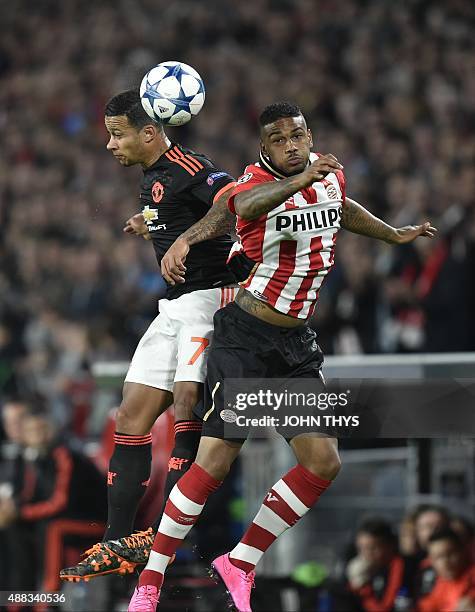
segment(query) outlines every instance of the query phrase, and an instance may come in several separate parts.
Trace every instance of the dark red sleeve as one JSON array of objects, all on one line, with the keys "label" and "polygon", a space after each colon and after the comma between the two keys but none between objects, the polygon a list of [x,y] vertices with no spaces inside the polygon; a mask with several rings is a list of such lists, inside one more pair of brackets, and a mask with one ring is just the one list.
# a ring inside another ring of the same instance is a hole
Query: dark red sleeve
[{"label": "dark red sleeve", "polygon": [[73,461],[70,452],[66,447],[60,446],[53,451],[53,457],[55,464],[55,480],[52,494],[49,499],[39,502],[29,504],[25,504],[20,507],[20,516],[25,520],[30,521],[34,521],[55,516],[66,508],[68,500],[73,466]]},{"label": "dark red sleeve", "polygon": [[236,195],[249,190],[259,184],[265,183],[273,179],[270,175],[264,172],[260,167],[250,165],[246,167],[244,174],[239,178],[228,201],[228,209],[234,214],[236,214],[234,201]]}]

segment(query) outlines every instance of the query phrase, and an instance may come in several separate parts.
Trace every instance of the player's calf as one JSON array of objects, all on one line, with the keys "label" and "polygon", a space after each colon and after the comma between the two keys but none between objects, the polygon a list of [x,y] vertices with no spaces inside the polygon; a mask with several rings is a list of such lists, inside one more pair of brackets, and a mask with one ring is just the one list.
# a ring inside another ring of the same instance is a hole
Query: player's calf
[{"label": "player's calf", "polygon": [[110,462],[108,477],[108,520],[104,541],[127,536],[133,531],[135,515],[140,501],[145,493],[150,478],[152,454],[152,439],[150,431],[157,418],[171,403],[172,395],[167,391],[136,383],[129,382],[124,385],[124,396],[116,417],[116,432],[114,436],[115,446]]},{"label": "player's calf", "polygon": [[[193,409],[199,401],[201,394],[201,383],[183,381],[174,384],[174,400],[173,407],[175,415],[175,423],[174,427],[175,435],[174,447],[170,456],[164,490],[164,503],[168,498],[174,486],[183,475],[191,466],[195,459],[201,436],[202,422],[193,418]],[[157,530],[161,517],[162,511],[152,527]]]}]

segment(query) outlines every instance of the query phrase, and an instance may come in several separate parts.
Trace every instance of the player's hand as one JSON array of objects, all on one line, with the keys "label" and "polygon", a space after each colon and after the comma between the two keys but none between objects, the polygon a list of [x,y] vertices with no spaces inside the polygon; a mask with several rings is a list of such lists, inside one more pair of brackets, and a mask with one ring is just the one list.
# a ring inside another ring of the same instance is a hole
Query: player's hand
[{"label": "player's hand", "polygon": [[161,261],[161,272],[163,277],[169,285],[174,285],[177,283],[184,283],[186,270],[184,263],[188,254],[190,247],[187,241],[179,237],[166,252]]},{"label": "player's hand", "polygon": [[127,220],[125,225],[123,229],[123,232],[128,234],[140,236],[147,240],[151,239],[151,237],[144,219],[142,213],[138,213]]},{"label": "player's hand", "polygon": [[395,229],[395,236],[391,243],[396,244],[406,244],[411,242],[420,236],[432,238],[437,234],[438,230],[432,226],[430,222],[426,222],[420,225],[410,225]]},{"label": "player's hand", "polygon": [[301,173],[304,181],[304,186],[309,186],[314,182],[323,180],[327,174],[343,169],[343,165],[339,162],[335,156],[331,154],[327,154],[321,156],[313,162]]}]

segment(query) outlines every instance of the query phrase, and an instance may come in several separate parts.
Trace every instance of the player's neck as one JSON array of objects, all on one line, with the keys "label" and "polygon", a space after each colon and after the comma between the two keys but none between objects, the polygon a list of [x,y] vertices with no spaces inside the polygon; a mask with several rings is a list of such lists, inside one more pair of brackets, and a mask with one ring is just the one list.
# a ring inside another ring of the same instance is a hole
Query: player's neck
[{"label": "player's neck", "polygon": [[[278,168],[272,162],[270,158],[262,154],[262,150],[259,155],[259,159],[260,165],[274,176],[279,179],[284,179],[295,175],[291,174],[284,173],[284,171]],[[308,160],[306,167],[310,164],[310,160]],[[302,171],[299,171],[294,174],[298,174]]]},{"label": "player's neck", "polygon": [[143,169],[145,170],[155,164],[162,155],[171,147],[171,142],[165,135],[161,143],[157,147],[150,151],[150,153],[146,155],[141,163]]}]

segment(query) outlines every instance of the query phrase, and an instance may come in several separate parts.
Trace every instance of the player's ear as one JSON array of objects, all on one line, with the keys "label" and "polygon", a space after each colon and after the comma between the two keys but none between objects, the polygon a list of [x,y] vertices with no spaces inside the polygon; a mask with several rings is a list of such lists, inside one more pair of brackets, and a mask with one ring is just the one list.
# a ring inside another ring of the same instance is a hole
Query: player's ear
[{"label": "player's ear", "polygon": [[149,124],[151,125],[145,125],[142,129],[142,130],[144,141],[147,144],[151,142],[155,139],[157,135],[157,131],[154,125]]},{"label": "player's ear", "polygon": [[311,148],[313,147],[313,138],[312,133],[310,129],[307,129],[307,134],[309,142],[310,149]]},{"label": "player's ear", "polygon": [[269,155],[263,142],[261,141],[260,143],[260,147],[262,155],[266,158],[269,158]]}]

